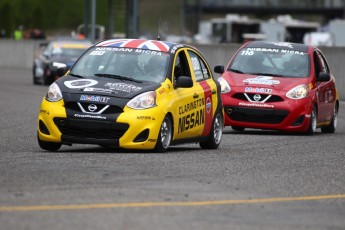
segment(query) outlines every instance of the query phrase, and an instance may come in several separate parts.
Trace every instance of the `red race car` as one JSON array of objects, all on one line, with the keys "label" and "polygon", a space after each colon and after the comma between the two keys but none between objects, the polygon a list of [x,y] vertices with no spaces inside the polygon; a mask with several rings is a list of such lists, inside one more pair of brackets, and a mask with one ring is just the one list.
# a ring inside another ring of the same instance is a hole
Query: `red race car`
[{"label": "red race car", "polygon": [[226,67],[219,65],[214,68],[214,72],[222,74],[218,79],[222,87],[222,98],[225,114],[225,126],[232,126],[233,130],[241,131],[247,128],[263,129],[298,132],[312,135],[319,127],[323,133],[333,133],[336,129],[339,104],[339,96],[335,84],[335,80],[324,56],[318,48],[301,44],[277,42],[254,41],[246,43],[239,48]]}]

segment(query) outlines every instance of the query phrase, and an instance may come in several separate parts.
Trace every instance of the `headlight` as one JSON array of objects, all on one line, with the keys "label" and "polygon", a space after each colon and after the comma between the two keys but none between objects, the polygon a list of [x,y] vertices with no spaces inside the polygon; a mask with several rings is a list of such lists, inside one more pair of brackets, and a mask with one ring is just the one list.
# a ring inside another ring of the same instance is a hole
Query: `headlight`
[{"label": "headlight", "polygon": [[127,103],[127,106],[134,109],[144,109],[151,108],[156,106],[156,92],[154,91],[148,91],[150,92],[146,92],[139,95],[134,98]]},{"label": "headlight", "polygon": [[217,79],[221,86],[221,93],[227,93],[231,91],[231,88],[227,81],[222,77],[220,77]]},{"label": "headlight", "polygon": [[302,84],[302,85],[297,86],[290,90],[286,95],[288,98],[295,99],[301,99],[307,97],[308,93],[308,88],[306,84]]},{"label": "headlight", "polygon": [[53,67],[59,68],[63,67],[64,68],[68,67],[67,66],[65,63],[55,62],[52,63]]},{"label": "headlight", "polygon": [[49,87],[48,91],[46,95],[46,99],[49,101],[54,102],[58,101],[62,99],[62,95],[58,85],[56,83],[52,83]]}]

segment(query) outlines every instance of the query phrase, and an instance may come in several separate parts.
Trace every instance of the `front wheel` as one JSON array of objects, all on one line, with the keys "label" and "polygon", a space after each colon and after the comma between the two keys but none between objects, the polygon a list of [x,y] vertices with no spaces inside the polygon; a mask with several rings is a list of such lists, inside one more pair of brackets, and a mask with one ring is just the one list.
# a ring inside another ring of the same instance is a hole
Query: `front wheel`
[{"label": "front wheel", "polygon": [[222,114],[221,112],[217,112],[214,118],[213,125],[211,131],[207,140],[205,141],[200,142],[199,144],[202,149],[217,149],[220,143],[222,138],[223,128],[223,119]]},{"label": "front wheel", "polygon": [[316,107],[314,104],[312,111],[310,119],[310,121],[308,129],[306,133],[308,135],[313,135],[315,133],[317,126],[317,114]]},{"label": "front wheel", "polygon": [[172,124],[171,119],[169,115],[167,115],[164,119],[161,125],[160,131],[158,136],[156,145],[154,150],[157,152],[166,152],[171,142],[172,138]]},{"label": "front wheel", "polygon": [[334,133],[336,129],[337,123],[338,109],[337,105],[335,105],[333,110],[333,114],[331,123],[328,125],[321,128],[321,131],[324,133]]},{"label": "front wheel", "polygon": [[54,151],[54,152],[58,150],[62,145],[61,143],[51,142],[47,142],[40,140],[39,136],[38,135],[37,133],[37,138],[39,146],[44,150],[50,151]]}]

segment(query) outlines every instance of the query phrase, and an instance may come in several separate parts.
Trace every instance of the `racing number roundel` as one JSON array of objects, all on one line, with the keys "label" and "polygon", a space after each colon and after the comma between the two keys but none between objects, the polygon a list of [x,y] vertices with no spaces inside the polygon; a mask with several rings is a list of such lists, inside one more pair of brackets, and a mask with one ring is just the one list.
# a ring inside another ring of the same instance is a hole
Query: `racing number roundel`
[{"label": "racing number roundel", "polygon": [[202,136],[204,136],[208,135],[211,129],[212,125],[213,112],[212,107],[212,95],[211,88],[207,82],[208,81],[203,81],[199,83],[202,87],[204,91],[204,97],[206,102],[205,105],[206,108],[205,121],[204,129],[202,133]]}]

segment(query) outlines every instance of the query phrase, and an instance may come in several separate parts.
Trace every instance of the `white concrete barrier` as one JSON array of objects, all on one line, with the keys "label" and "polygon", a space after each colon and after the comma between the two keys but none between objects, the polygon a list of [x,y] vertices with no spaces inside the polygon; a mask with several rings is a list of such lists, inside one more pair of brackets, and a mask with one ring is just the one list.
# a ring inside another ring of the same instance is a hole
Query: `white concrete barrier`
[{"label": "white concrete barrier", "polygon": [[[41,41],[37,40],[26,40],[16,41],[8,39],[0,39],[0,67],[27,68],[32,68],[34,57]],[[336,79],[337,88],[339,91],[341,100],[345,100],[345,72],[344,74],[345,66],[345,47],[320,47],[329,63],[331,71]],[[228,44],[206,45],[200,45],[196,44],[195,46],[202,52],[213,70],[214,66],[219,64],[223,65],[227,65],[231,57],[240,46],[240,44]]]}]

